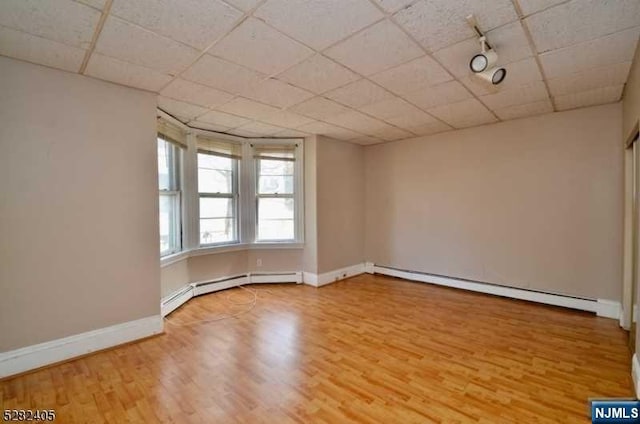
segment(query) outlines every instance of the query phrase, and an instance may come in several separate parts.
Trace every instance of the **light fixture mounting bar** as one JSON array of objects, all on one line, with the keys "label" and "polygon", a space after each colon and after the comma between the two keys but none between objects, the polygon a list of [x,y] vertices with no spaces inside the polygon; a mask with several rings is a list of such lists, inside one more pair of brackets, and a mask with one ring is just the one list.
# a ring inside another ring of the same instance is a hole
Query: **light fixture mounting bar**
[{"label": "light fixture mounting bar", "polygon": [[479,27],[476,19],[474,15],[473,14],[466,16],[466,21],[470,26],[477,34],[479,38],[480,38],[484,37],[485,41],[484,42],[488,50],[491,50],[492,48],[488,41],[486,40],[486,36]]}]

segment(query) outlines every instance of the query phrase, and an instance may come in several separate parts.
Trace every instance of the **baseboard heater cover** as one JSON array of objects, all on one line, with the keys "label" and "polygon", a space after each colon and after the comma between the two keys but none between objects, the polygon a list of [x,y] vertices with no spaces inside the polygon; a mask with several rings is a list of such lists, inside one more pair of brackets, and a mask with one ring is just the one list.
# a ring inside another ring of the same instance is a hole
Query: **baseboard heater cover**
[{"label": "baseboard heater cover", "polygon": [[605,299],[594,299],[514,287],[467,279],[402,269],[374,264],[373,269],[374,273],[427,283],[495,295],[574,309],[597,313],[598,316],[616,319],[620,318],[621,306],[619,302]]},{"label": "baseboard heater cover", "polygon": [[261,283],[302,283],[302,272],[283,272],[281,273],[255,273],[242,274],[210,280],[201,281],[190,283],[174,292],[166,297],[161,301],[161,313],[164,318],[194,297],[235,287],[246,284]]}]

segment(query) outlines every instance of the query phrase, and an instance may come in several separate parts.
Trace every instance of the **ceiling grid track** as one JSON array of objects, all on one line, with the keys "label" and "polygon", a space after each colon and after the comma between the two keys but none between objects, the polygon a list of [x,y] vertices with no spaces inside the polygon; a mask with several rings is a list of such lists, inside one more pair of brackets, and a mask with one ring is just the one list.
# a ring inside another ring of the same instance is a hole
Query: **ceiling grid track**
[{"label": "ceiling grid track", "polygon": [[525,17],[519,4],[518,0],[512,0],[512,3],[518,15],[521,24],[537,65],[542,77],[542,80],[545,86],[549,100],[552,106],[553,111],[556,112],[557,110],[554,97],[552,96],[547,77],[545,71],[543,67],[535,44],[529,28],[525,20]]},{"label": "ceiling grid track", "polygon": [[98,22],[88,49],[87,50],[82,63],[78,72],[80,74],[84,75],[90,59],[92,55],[96,45],[112,6],[114,0],[106,0],[105,4]]}]

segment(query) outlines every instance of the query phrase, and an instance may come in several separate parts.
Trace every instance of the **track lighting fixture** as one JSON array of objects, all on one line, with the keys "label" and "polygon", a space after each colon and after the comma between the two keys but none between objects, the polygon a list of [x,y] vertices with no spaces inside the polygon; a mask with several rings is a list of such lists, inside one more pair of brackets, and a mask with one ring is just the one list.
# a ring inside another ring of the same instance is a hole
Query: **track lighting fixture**
[{"label": "track lighting fixture", "polygon": [[473,56],[469,64],[471,71],[480,78],[494,85],[500,84],[505,79],[507,72],[505,68],[499,67],[496,66],[498,56],[496,52],[488,43],[485,36],[478,27],[474,17],[472,15],[467,17],[467,21],[478,34],[481,48],[481,52]]}]

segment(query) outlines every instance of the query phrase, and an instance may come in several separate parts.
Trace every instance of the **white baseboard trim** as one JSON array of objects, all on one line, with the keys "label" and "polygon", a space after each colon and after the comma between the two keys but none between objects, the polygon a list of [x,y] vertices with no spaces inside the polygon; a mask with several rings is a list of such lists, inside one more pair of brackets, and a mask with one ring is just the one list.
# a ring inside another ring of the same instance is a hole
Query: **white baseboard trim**
[{"label": "white baseboard trim", "polygon": [[636,398],[640,399],[640,363],[638,359],[637,353],[632,356],[632,377]]},{"label": "white baseboard trim", "polygon": [[304,283],[316,287],[320,287],[346,278],[365,273],[365,263],[359,263],[351,266],[335,270],[320,274],[316,274],[305,272],[303,274],[303,279]]},{"label": "white baseboard trim", "polygon": [[6,352],[0,354],[0,378],[3,378],[67,360],[93,352],[105,349],[154,335],[163,333],[163,321],[160,315],[148,317],[82,333]]},{"label": "white baseboard trim", "polygon": [[365,262],[365,272],[369,274],[374,274],[375,270],[374,271],[375,266],[374,263],[370,262]]},{"label": "white baseboard trim", "polygon": [[374,266],[374,272],[381,274],[410,280],[483,293],[529,301],[563,307],[593,312],[602,317],[620,319],[621,302],[603,299],[586,299],[557,294],[547,293],[505,286],[476,282],[448,277],[440,276],[385,267]]}]

